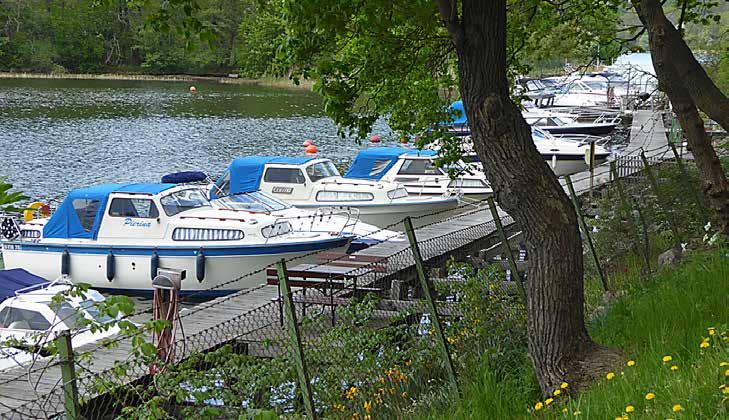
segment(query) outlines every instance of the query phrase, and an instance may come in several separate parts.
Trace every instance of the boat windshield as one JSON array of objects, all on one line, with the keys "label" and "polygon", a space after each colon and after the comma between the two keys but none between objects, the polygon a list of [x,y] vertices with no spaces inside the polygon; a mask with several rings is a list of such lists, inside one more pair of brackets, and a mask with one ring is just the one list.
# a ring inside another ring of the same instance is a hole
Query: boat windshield
[{"label": "boat windshield", "polygon": [[399,175],[444,175],[445,173],[442,169],[437,167],[434,162],[428,159],[406,159],[398,172]]},{"label": "boat windshield", "polygon": [[317,163],[311,165],[306,168],[306,171],[311,181],[315,182],[322,179],[330,177],[336,177],[341,175],[335,166],[331,161],[325,161]]},{"label": "boat windshield", "polygon": [[589,87],[590,89],[597,90],[607,90],[608,87],[606,82],[600,81],[587,81],[583,80],[583,83]]},{"label": "boat windshield", "polygon": [[223,208],[235,210],[244,210],[254,212],[267,212],[283,210],[291,207],[290,205],[271,196],[259,191],[254,192],[237,194],[219,199],[217,202]]},{"label": "boat windshield", "polygon": [[545,141],[549,139],[549,136],[543,131],[542,130],[535,127],[532,127],[532,136],[534,141]]},{"label": "boat windshield", "polygon": [[175,191],[161,198],[160,202],[165,212],[169,216],[173,216],[188,210],[203,207],[210,206],[210,204],[204,193],[199,189],[193,188]]}]

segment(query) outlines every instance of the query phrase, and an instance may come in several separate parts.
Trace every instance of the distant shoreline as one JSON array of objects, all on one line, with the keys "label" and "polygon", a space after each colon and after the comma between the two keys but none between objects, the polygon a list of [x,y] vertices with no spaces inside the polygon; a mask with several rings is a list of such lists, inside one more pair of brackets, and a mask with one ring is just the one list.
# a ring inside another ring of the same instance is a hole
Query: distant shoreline
[{"label": "distant shoreline", "polygon": [[290,79],[284,78],[273,78],[250,79],[234,77],[216,76],[174,75],[158,75],[111,73],[94,74],[84,73],[42,73],[20,72],[0,72],[0,78],[13,79],[56,79],[79,80],[108,80],[131,81],[188,82],[202,81],[226,84],[260,86],[287,89],[311,91],[313,83],[309,81],[302,81],[299,85],[295,85]]}]

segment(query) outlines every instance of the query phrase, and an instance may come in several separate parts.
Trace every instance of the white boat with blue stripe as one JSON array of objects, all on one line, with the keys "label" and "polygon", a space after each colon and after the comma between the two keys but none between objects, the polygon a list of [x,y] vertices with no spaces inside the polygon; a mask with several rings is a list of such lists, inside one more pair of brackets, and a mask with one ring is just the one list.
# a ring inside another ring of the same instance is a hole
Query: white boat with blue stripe
[{"label": "white boat with blue stripe", "polygon": [[196,293],[202,295],[219,295],[261,284],[264,280],[264,274],[248,276],[238,281],[231,281],[242,275],[262,268],[282,258],[290,259],[324,249],[345,250],[352,238],[352,234],[297,229],[274,215],[212,207],[204,191],[199,186],[168,184],[107,184],[71,191],[51,217],[21,224],[16,240],[2,242],[3,257],[6,268],[22,268],[45,279],[68,275],[71,281],[89,283],[96,289],[148,294],[152,289],[151,282],[159,267],[186,270],[186,280],[182,282],[182,293]]}]

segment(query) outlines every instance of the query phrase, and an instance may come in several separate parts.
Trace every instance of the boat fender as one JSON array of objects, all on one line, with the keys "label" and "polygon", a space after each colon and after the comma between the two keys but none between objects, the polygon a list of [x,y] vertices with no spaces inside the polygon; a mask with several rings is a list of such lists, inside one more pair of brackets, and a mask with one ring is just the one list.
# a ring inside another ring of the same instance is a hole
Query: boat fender
[{"label": "boat fender", "polygon": [[196,277],[199,282],[202,282],[205,276],[205,256],[202,248],[200,248],[197,253],[196,258]]},{"label": "boat fender", "polygon": [[110,248],[109,252],[106,257],[106,277],[109,282],[110,282],[114,279],[115,273],[115,258]]},{"label": "boat fender", "polygon": [[61,274],[64,275],[70,275],[70,254],[68,250],[67,249],[63,251],[61,258]]},{"label": "boat fender", "polygon": [[152,253],[150,261],[150,276],[153,281],[156,276],[157,276],[157,274],[159,266],[159,256],[156,250],[153,250]]}]

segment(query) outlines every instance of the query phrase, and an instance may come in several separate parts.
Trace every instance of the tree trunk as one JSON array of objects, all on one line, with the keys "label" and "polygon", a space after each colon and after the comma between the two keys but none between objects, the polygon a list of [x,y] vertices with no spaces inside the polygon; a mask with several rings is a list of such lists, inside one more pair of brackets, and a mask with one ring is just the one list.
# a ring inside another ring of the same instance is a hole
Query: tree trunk
[{"label": "tree trunk", "polygon": [[450,32],[457,51],[461,93],[474,145],[501,207],[513,217],[524,233],[530,258],[527,288],[528,341],[530,353],[542,391],[548,395],[563,382],[571,383],[573,389],[591,378],[593,372],[603,372],[602,363],[609,365],[615,362],[615,353],[602,349],[590,339],[584,324],[584,309],[582,245],[574,207],[554,175],[538,152],[531,136],[531,130],[510,98],[506,70],[506,0],[463,0],[462,21],[458,22],[457,9],[447,0],[440,0],[439,5],[444,21]]},{"label": "tree trunk", "polygon": [[[662,42],[656,46],[655,52],[660,54],[664,57],[670,57],[671,62],[675,69],[675,77],[683,82],[685,86],[691,86],[688,92],[695,105],[725,129],[729,132],[729,99],[717,87],[697,60],[677,29],[665,16],[661,2],[657,0],[634,0],[633,3],[640,16],[650,35],[651,28],[661,29]],[[652,54],[655,49],[651,46]]]},{"label": "tree trunk", "polygon": [[[695,159],[702,183],[702,191],[707,201],[715,212],[718,229],[725,234],[729,234],[729,184],[720,162],[708,136],[705,131],[703,122],[696,107],[694,85],[677,70],[678,60],[674,51],[681,49],[676,45],[676,39],[672,34],[678,32],[664,16],[661,5],[654,0],[635,0],[633,4],[648,32],[651,55],[657,77],[672,104],[680,124],[683,129]],[[729,119],[729,109],[725,109],[724,114]],[[679,37],[679,44],[686,45]]]}]

